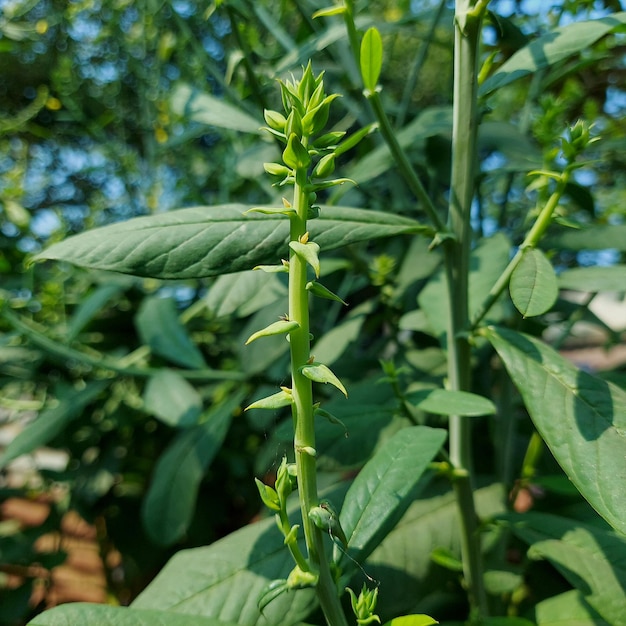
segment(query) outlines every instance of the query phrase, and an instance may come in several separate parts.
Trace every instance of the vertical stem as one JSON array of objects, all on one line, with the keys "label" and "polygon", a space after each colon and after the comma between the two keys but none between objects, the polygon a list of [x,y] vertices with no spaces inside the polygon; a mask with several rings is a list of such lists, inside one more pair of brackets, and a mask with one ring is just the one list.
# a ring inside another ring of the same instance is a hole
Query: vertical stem
[{"label": "vertical stem", "polygon": [[[306,262],[291,250],[289,264],[289,319],[298,322],[300,327],[290,333],[294,432],[294,444],[299,494],[303,526],[311,568],[319,574],[317,591],[321,606],[329,626],[348,626],[336,590],[323,544],[323,534],[309,518],[309,510],[319,504],[317,485],[315,457],[305,450],[315,449],[315,437],[313,407],[312,382],[302,374],[301,369],[310,359],[309,317]],[[305,189],[307,178],[306,169],[297,169],[294,190],[294,208],[297,214],[290,219],[290,241],[297,241],[306,231],[306,222],[308,207],[308,195]]]},{"label": "vertical stem", "polygon": [[[477,98],[477,65],[482,15],[472,13],[469,0],[456,0],[455,18],[454,86],[452,160],[449,213],[449,228],[456,238],[445,242],[445,263],[450,306],[447,338],[448,358],[448,380],[451,390],[469,390],[471,385],[470,346],[464,333],[469,327],[468,292],[469,260],[472,238],[470,219],[475,180],[476,142],[478,121]],[[486,593],[484,588],[482,559],[473,491],[470,421],[460,416],[450,416],[450,457],[455,476],[454,485],[461,527],[461,542],[465,580],[472,612],[480,619],[488,614]]]}]

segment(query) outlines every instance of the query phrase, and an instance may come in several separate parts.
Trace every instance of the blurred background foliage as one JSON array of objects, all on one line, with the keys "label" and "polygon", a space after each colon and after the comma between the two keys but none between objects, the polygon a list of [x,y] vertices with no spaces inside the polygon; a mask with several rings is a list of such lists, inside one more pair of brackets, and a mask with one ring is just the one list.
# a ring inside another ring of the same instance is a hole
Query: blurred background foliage
[{"label": "blurred background foliage", "polygon": [[[28,531],[2,526],[0,547],[0,624],[18,624],[39,608],[28,603],[32,586],[42,581],[27,568],[44,557],[32,553],[33,533],[43,533],[71,508],[96,525],[102,555],[115,546],[123,563],[107,570],[107,588],[112,602],[127,603],[145,586],[175,549],[208,543],[251,520],[260,508],[252,477],[272,471],[284,451],[284,431],[273,427],[284,415],[245,414],[227,403],[229,397],[259,396],[285,378],[287,345],[280,341],[241,347],[248,334],[284,312],[285,285],[275,275],[230,277],[175,283],[80,271],[61,263],[30,267],[27,258],[44,245],[94,226],[185,206],[238,202],[255,205],[274,201],[281,196],[263,173],[262,162],[273,160],[278,147],[262,134],[263,108],[279,108],[276,81],[312,59],[316,70],[325,69],[327,90],[343,94],[332,121],[335,130],[357,129],[372,121],[340,21],[311,19],[324,4],[313,0],[195,2],[191,0],[0,0],[0,285],[3,307],[0,321],[0,410],[5,446],[42,410],[52,425],[20,440],[19,452],[32,452],[42,446],[68,454],[59,465],[40,461],[16,471],[5,451],[0,497],[48,498],[53,509],[47,527]],[[560,210],[564,222],[620,223],[626,210],[626,94],[625,39],[618,32],[555,66],[494,95],[484,112],[476,233],[502,232],[518,244],[533,190],[527,190],[527,171],[558,166],[558,140],[566,126],[584,116],[604,139],[594,146],[594,166],[580,169]],[[326,260],[326,283],[351,305],[326,304],[315,318],[318,354],[345,380],[353,382],[356,407],[369,406],[380,429],[356,441],[349,456],[330,449],[325,459],[328,471],[353,472],[377,443],[378,432],[395,430],[406,419],[386,407],[401,376],[427,386],[442,379],[443,355],[415,299],[440,263],[421,240],[396,239],[352,247]],[[386,108],[436,205],[446,206],[450,143],[452,7],[448,1],[356,2],[360,29],[376,23],[384,38],[383,96]],[[619,0],[545,2],[493,1],[483,44],[495,68],[533,37],[549,28],[623,9]],[[330,194],[321,200],[421,217],[419,209],[374,132],[340,163],[341,172],[359,184]],[[192,467],[181,460],[199,451],[188,430],[212,423],[220,414],[225,428],[211,432],[204,460]],[[617,262],[619,253],[589,256],[571,253],[554,260],[557,267]],[[484,474],[495,473],[492,434],[485,424],[479,442]],[[383,385],[379,359],[394,360],[397,366]],[[510,468],[502,481],[509,488],[513,479]],[[565,306],[558,313],[564,320],[572,312]]]}]

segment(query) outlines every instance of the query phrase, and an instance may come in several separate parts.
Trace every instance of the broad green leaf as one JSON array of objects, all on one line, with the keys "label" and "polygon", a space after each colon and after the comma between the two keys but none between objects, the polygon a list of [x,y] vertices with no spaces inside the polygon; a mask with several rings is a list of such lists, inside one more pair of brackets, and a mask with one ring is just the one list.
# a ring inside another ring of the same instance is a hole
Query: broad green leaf
[{"label": "broad green leaf", "polygon": [[415,496],[416,487],[422,475],[443,444],[446,438],[446,431],[423,426],[415,426],[400,430],[387,440],[359,473],[347,493],[340,515],[341,524],[347,536],[350,555],[358,561],[363,561],[392,529],[405,512]]},{"label": "broad green leaf", "polygon": [[234,314],[240,317],[245,317],[254,313],[265,306],[287,295],[287,288],[276,275],[253,270],[220,276],[210,286],[205,301],[208,310],[217,317],[226,317]]},{"label": "broad green leaf", "polygon": [[581,250],[594,250],[615,249],[621,251],[626,251],[626,224],[616,224],[614,225],[597,225],[591,226],[581,229],[569,229],[563,230],[557,234],[549,235],[541,244],[541,248],[557,248],[568,249],[576,251]]},{"label": "broad green leaf", "polygon": [[183,550],[174,555],[152,582],[132,603],[131,608],[170,611],[186,615],[197,615],[235,622],[241,626],[294,626],[304,619],[315,606],[315,592],[311,589],[281,595],[270,603],[261,615],[257,607],[257,599],[270,581],[287,577],[293,566],[293,561],[283,542],[284,538],[277,528],[273,518],[249,525],[206,547]]},{"label": "broad green leaf", "polygon": [[202,401],[198,393],[193,386],[179,374],[172,370],[162,369],[149,379],[144,392],[144,410],[170,426],[180,428],[195,425],[202,411]]},{"label": "broad green leaf", "polygon": [[384,626],[431,626],[440,623],[426,615],[408,615],[395,618],[390,621],[386,622]]},{"label": "broad green leaf", "polygon": [[374,27],[370,27],[364,35],[361,43],[360,56],[360,66],[362,79],[365,89],[371,93],[375,92],[382,67],[383,48],[382,43],[382,39],[378,30]]},{"label": "broad green leaf", "polygon": [[585,600],[610,624],[618,624],[623,620],[626,603],[626,537],[613,532],[555,515],[531,512],[523,515],[511,514],[503,517],[512,523],[511,530],[519,537],[530,545],[528,556],[534,559],[548,559],[570,583],[581,592]]},{"label": "broad green leaf", "polygon": [[181,83],[174,88],[170,100],[172,111],[187,120],[207,125],[243,132],[255,134],[263,134],[261,127],[263,122],[254,118],[246,113],[242,109],[227,102],[221,97],[219,98],[196,90],[189,85]]},{"label": "broad green leaf", "polygon": [[581,592],[577,590],[571,590],[541,601],[535,606],[535,619],[537,626],[612,626],[609,622],[605,621],[588,603]]},{"label": "broad green leaf", "polygon": [[340,322],[323,335],[314,345],[312,351],[316,358],[325,363],[331,365],[343,354],[351,343],[357,339],[359,335],[367,314],[372,310],[371,302],[368,302],[363,305],[357,307],[352,311]]},{"label": "broad green leaf", "polygon": [[110,380],[88,382],[85,387],[77,391],[72,389],[65,390],[59,398],[58,405],[53,408],[42,411],[35,421],[26,426],[9,444],[0,456],[0,468],[19,456],[31,452],[40,446],[46,445],[66,428],[68,424],[79,416],[86,406],[96,399],[98,395],[110,385]]},{"label": "broad green leaf", "polygon": [[496,408],[494,404],[486,398],[469,392],[448,390],[449,389],[427,389],[408,393],[407,400],[421,410],[430,413],[444,415],[481,416],[495,414]]},{"label": "broad green leaf", "polygon": [[[433,600],[443,607],[458,601],[458,597],[442,595],[442,591],[450,586],[458,584],[458,573],[449,571],[434,563],[430,557],[434,548],[444,548],[460,560],[461,554],[457,502],[446,478],[434,478],[411,505],[405,515],[372,554],[364,565],[368,574],[383,581],[385,593],[380,593],[378,605],[381,614],[393,615],[417,611],[432,612],[423,605]],[[501,485],[493,484],[474,491],[478,514],[482,520],[503,512],[506,496]],[[484,545],[489,545],[490,533],[482,533]],[[422,599],[416,608],[416,598]],[[438,613],[432,610],[433,616]]]},{"label": "broad green leaf", "polygon": [[616,265],[608,267],[595,266],[591,267],[580,267],[566,270],[559,275],[558,282],[560,288],[581,291],[595,292],[610,291],[626,291],[626,265]]},{"label": "broad green leaf", "polygon": [[99,286],[95,290],[82,300],[69,321],[67,336],[68,341],[72,341],[97,314],[100,313],[108,302],[124,290],[124,286],[118,282],[110,282]]},{"label": "broad green leaf", "polygon": [[531,317],[543,314],[551,308],[558,296],[558,289],[557,280],[554,270],[542,251],[534,248],[526,248],[522,254],[522,258],[512,274],[509,287],[512,300],[519,312],[525,317]]},{"label": "broad green leaf", "polygon": [[154,296],[144,299],[135,318],[135,323],[141,339],[156,354],[176,364],[189,368],[201,369],[207,366],[200,351],[190,338],[179,319],[173,298],[162,298]]},{"label": "broad green leaf", "polygon": [[626,533],[626,500],[623,496],[624,476],[624,460],[626,453],[626,392],[612,384],[581,371],[551,348],[533,337],[503,328],[489,327],[482,332],[495,348],[520,392],[536,428],[567,475],[584,497],[609,524],[621,532]]},{"label": "broad green leaf", "polygon": [[484,96],[520,78],[552,65],[569,57],[584,51],[605,35],[626,23],[626,12],[621,12],[594,20],[573,23],[556,29],[532,41],[526,46],[518,51],[509,59],[490,77],[483,83],[479,90],[479,95]]},{"label": "broad green leaf", "polygon": [[[200,278],[251,269],[254,265],[276,263],[285,255],[289,238],[289,223],[279,216],[242,215],[249,206],[236,204],[208,207],[194,207],[151,216],[144,216],[81,233],[51,246],[36,256],[35,260],[53,259],[66,261],[83,267],[105,269],[123,273],[157,278],[178,279]],[[325,251],[361,241],[401,234],[413,234],[431,231],[414,220],[393,214],[345,207],[323,206],[319,218],[311,221],[309,225],[310,237]]]},{"label": "broad green leaf", "polygon": [[142,517],[145,528],[152,539],[160,545],[170,545],[182,538],[192,520],[199,486],[208,466],[219,449],[228,430],[234,412],[239,406],[245,393],[241,392],[233,395],[223,402],[214,406],[209,410],[203,423],[179,433],[157,462],[150,485],[142,506]]},{"label": "broad green leaf", "polygon": [[28,626],[75,626],[79,625],[102,626],[238,626],[235,622],[220,621],[214,618],[185,615],[172,612],[145,609],[141,610],[124,607],[87,603],[69,603],[58,606],[43,613],[28,622]]},{"label": "broad green leaf", "polygon": [[[504,234],[497,234],[492,237],[481,242],[472,252],[470,258],[469,291],[469,302],[470,316],[478,309],[501,274],[508,264],[510,257],[511,243]],[[432,333],[441,339],[447,331],[449,315],[448,298],[445,274],[442,269],[435,273],[418,295],[418,303],[426,316]],[[503,316],[503,310],[501,305],[495,305],[488,316],[490,320],[497,321]]]}]

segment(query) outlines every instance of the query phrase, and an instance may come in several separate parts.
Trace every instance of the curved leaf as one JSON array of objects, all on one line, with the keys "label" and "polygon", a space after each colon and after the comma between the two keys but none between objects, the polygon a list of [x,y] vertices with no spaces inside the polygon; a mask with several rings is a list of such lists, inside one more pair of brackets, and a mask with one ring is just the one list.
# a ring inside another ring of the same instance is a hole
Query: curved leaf
[{"label": "curved leaf", "polygon": [[58,606],[39,615],[29,622],[27,626],[74,626],[78,624],[105,626],[238,626],[233,622],[226,622],[211,618],[185,615],[157,610],[140,610],[124,607],[86,603],[71,603]]},{"label": "curved leaf", "polygon": [[525,317],[531,317],[543,314],[551,308],[558,296],[558,289],[557,280],[554,270],[542,251],[534,248],[526,248],[523,253],[522,258],[512,274],[509,287],[512,300],[519,312]]},{"label": "curved leaf", "polygon": [[558,280],[559,286],[563,289],[594,292],[609,291],[626,291],[626,265],[614,265],[616,266],[605,267],[599,266],[574,268],[567,270],[560,274]]},{"label": "curved leaf", "polygon": [[374,27],[370,27],[366,32],[361,43],[360,56],[360,66],[362,78],[365,89],[373,93],[376,89],[382,66],[382,58],[383,52],[382,39],[378,30]]},{"label": "curved leaf", "polygon": [[357,476],[346,495],[340,516],[340,522],[347,536],[350,555],[358,561],[363,561],[392,529],[406,510],[415,496],[416,487],[422,475],[443,444],[446,438],[446,431],[423,426],[415,426],[398,431],[384,443],[372,459],[368,462]]},{"label": "curved leaf", "polygon": [[185,427],[195,425],[202,411],[202,399],[193,386],[179,374],[173,370],[163,369],[150,378],[144,391],[144,410],[153,415],[163,422],[173,427]]},{"label": "curved leaf", "polygon": [[582,593],[576,590],[571,590],[541,601],[535,606],[535,619],[538,626],[612,626],[602,618],[597,613],[586,601]]},{"label": "curved leaf", "polygon": [[210,410],[204,423],[186,430],[178,435],[159,459],[156,465],[150,486],[142,506],[142,519],[150,537],[159,545],[170,545],[182,537],[188,528],[194,513],[198,488],[206,470],[222,443],[231,421],[233,413],[243,399],[244,393],[240,392]]},{"label": "curved leaf", "polygon": [[[140,217],[81,233],[51,246],[34,257],[35,261],[50,259],[66,261],[82,267],[104,269],[128,274],[168,279],[193,279],[245,270],[264,263],[277,263],[286,250],[289,238],[289,223],[281,217],[242,213],[251,207],[237,203],[210,207],[195,207],[162,214]],[[387,213],[344,207],[324,206],[318,218],[309,223],[310,236],[324,251],[358,242],[400,234],[412,234],[431,231],[413,219]]]},{"label": "curved leaf", "polygon": [[530,44],[519,50],[509,59],[490,77],[483,84],[479,90],[480,95],[485,96],[499,88],[536,71],[550,66],[570,56],[580,53],[592,45],[601,38],[621,25],[626,24],[626,12],[621,12],[594,20],[573,23],[556,29],[534,40]]},{"label": "curved leaf", "polygon": [[480,416],[493,414],[497,411],[495,405],[485,397],[469,392],[441,389],[426,389],[407,394],[407,400],[413,404],[419,409],[426,412],[441,415]]},{"label": "curved leaf", "polygon": [[152,582],[132,603],[131,609],[151,609],[216,618],[237,623],[241,626],[294,626],[304,619],[315,605],[315,592],[311,589],[300,590],[296,593],[283,593],[268,605],[261,616],[257,604],[257,600],[270,581],[287,577],[293,566],[293,561],[273,518],[269,518],[245,527],[206,547],[183,550],[174,555]]},{"label": "curved leaf", "polygon": [[514,533],[530,545],[528,556],[534,559],[548,559],[569,582],[583,594],[585,600],[610,624],[622,623],[626,601],[626,538],[613,532],[579,522],[573,523],[571,519],[548,514],[530,512],[523,515],[508,515],[504,518],[513,522],[511,528]]},{"label": "curved leaf", "polygon": [[551,348],[533,337],[502,328],[490,327],[482,331],[495,348],[520,392],[538,431],[567,475],[581,493],[603,518],[617,530],[626,534],[626,500],[623,496],[623,488],[626,481],[626,392],[611,383],[594,377],[578,369]]},{"label": "curved leaf", "polygon": [[135,318],[135,323],[143,343],[147,344],[154,353],[180,366],[195,369],[202,369],[207,366],[199,349],[189,336],[185,328],[179,319],[175,304],[173,299],[154,296],[144,299]]}]

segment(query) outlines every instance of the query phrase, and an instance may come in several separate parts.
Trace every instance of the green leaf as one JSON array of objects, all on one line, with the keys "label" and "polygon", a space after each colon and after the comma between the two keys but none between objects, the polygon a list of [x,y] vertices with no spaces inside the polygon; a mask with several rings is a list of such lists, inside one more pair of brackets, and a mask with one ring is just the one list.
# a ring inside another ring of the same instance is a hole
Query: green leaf
[{"label": "green leaf", "polygon": [[340,515],[340,521],[348,539],[350,555],[358,561],[363,561],[392,529],[407,509],[415,495],[417,485],[422,475],[443,444],[446,438],[446,431],[423,426],[416,426],[398,431],[386,441],[356,477],[346,496]]},{"label": "green leaf", "polygon": [[259,338],[283,334],[287,334],[301,327],[297,321],[280,320],[273,323],[263,329],[252,334],[245,343],[247,345]]},{"label": "green leaf", "polygon": [[173,112],[188,120],[202,124],[254,134],[262,134],[262,121],[251,117],[240,108],[225,101],[223,97],[216,97],[199,91],[186,84],[178,84],[173,90],[170,101]]},{"label": "green leaf", "polygon": [[144,392],[144,410],[153,415],[167,425],[180,428],[195,425],[202,411],[202,401],[198,393],[193,386],[179,374],[172,370],[162,369],[149,379]]},{"label": "green leaf", "polygon": [[359,336],[366,317],[365,313],[354,310],[338,324],[322,335],[322,337],[313,345],[313,352],[319,360],[329,365],[335,362]]},{"label": "green leaf", "polygon": [[600,616],[588,603],[581,592],[577,590],[571,590],[541,601],[535,607],[535,619],[537,626],[612,626],[609,622],[603,620]]},{"label": "green leaf", "polygon": [[[447,606],[458,601],[456,596],[441,595],[442,590],[458,584],[458,575],[435,564],[430,557],[434,547],[443,547],[460,559],[461,553],[457,501],[447,478],[433,478],[411,505],[400,521],[370,556],[365,565],[368,574],[385,582],[385,593],[381,593],[377,608],[381,614],[394,615],[400,613],[411,613],[415,608],[415,598],[432,599],[440,606]],[[480,519],[488,519],[503,512],[506,495],[501,484],[493,484],[473,491]],[[487,532],[481,533],[485,546],[494,538]]]},{"label": "green leaf", "polygon": [[558,282],[560,288],[581,291],[595,292],[610,291],[626,291],[626,265],[616,265],[608,267],[595,266],[591,267],[579,267],[566,270],[559,275]]},{"label": "green leaf", "polygon": [[265,607],[263,616],[258,612],[257,599],[270,581],[280,578],[286,578],[293,567],[293,562],[273,519],[267,519],[245,527],[206,547],[184,550],[175,554],[150,584],[132,603],[131,608],[171,611],[189,616],[198,615],[234,622],[242,626],[294,626],[304,619],[315,606],[315,591],[311,589],[300,590],[295,594],[282,594]]},{"label": "green leaf", "polygon": [[158,460],[142,508],[142,520],[151,539],[160,545],[166,546],[174,543],[183,537],[193,518],[199,485],[208,467],[221,445],[230,425],[234,411],[239,407],[245,392],[239,392],[209,410],[203,423],[182,432],[175,438]]},{"label": "green leaf", "polygon": [[284,407],[289,406],[293,403],[293,395],[289,390],[283,389],[282,390],[272,395],[257,400],[249,405],[245,410],[256,409],[272,409],[272,410]]},{"label": "green leaf", "polygon": [[157,610],[142,610],[116,606],[87,603],[71,603],[58,606],[43,613],[28,622],[28,626],[74,626],[79,624],[96,626],[238,626],[235,622],[220,621],[214,618],[204,617]]},{"label": "green leaf", "polygon": [[347,391],[343,384],[331,370],[325,365],[321,363],[315,362],[304,366],[303,366],[300,371],[306,377],[315,382],[326,384],[330,384],[334,386],[338,389],[347,397]]},{"label": "green leaf", "polygon": [[337,6],[333,6],[318,10],[312,15],[313,19],[320,17],[325,17],[344,14],[347,9],[346,5],[341,5]]},{"label": "green leaf", "polygon": [[[234,204],[209,207],[194,207],[156,215],[144,216],[85,232],[53,245],[36,256],[35,260],[51,259],[62,260],[84,267],[104,269],[128,274],[168,279],[184,279],[199,278],[250,269],[259,264],[277,263],[285,252],[289,239],[289,223],[280,216],[241,215],[249,206]],[[325,251],[363,241],[400,234],[413,234],[431,231],[413,219],[391,214],[355,208],[323,206],[319,218],[309,224],[310,237]]]},{"label": "green leaf", "polygon": [[339,302],[346,306],[348,306],[346,302],[323,285],[315,281],[311,281],[307,283],[305,288],[309,291],[315,296]]},{"label": "green leaf", "polygon": [[528,556],[532,559],[548,559],[570,583],[582,593],[586,602],[590,605],[610,624],[618,624],[622,622],[626,603],[626,537],[613,532],[577,522],[573,523],[571,519],[548,514],[530,512],[523,515],[510,514],[503,517],[513,523],[510,530],[530,545]]},{"label": "green leaf", "polygon": [[85,327],[109,302],[112,299],[124,290],[124,286],[119,282],[109,282],[99,286],[95,290],[82,300],[72,316],[68,324],[67,340],[72,342]]},{"label": "green leaf", "polygon": [[427,615],[408,615],[395,618],[385,623],[384,626],[429,626],[440,623]]},{"label": "green leaf", "polygon": [[135,318],[135,323],[142,342],[148,345],[154,353],[178,365],[193,369],[201,369],[207,367],[201,352],[189,337],[185,328],[179,320],[174,300],[170,298],[162,298],[154,296],[144,299]]},{"label": "green leaf", "polygon": [[543,314],[553,306],[558,296],[558,289],[557,280],[554,270],[542,251],[534,248],[526,248],[523,252],[522,258],[512,274],[509,287],[512,300],[519,312],[525,317],[531,317]]},{"label": "green leaf", "polygon": [[360,66],[362,79],[365,89],[371,93],[375,93],[382,67],[382,60],[383,54],[382,39],[378,30],[374,27],[370,27],[366,32],[362,39],[360,51]]},{"label": "green leaf", "polygon": [[486,398],[469,392],[448,390],[449,389],[428,389],[412,392],[407,395],[407,400],[419,409],[426,412],[442,415],[481,416],[495,414],[496,408],[494,404]]},{"label": "green leaf", "polygon": [[479,90],[479,95],[484,96],[520,78],[552,65],[569,57],[586,50],[602,37],[626,23],[626,12],[620,12],[594,20],[573,23],[553,30],[534,40],[526,46],[518,51],[509,59],[490,77],[483,83]]},{"label": "green leaf", "polygon": [[79,417],[86,406],[96,399],[98,395],[102,392],[111,384],[111,380],[91,381],[82,389],[77,391],[73,389],[66,390],[59,398],[58,405],[41,413],[36,420],[24,428],[9,444],[0,456],[0,468],[14,459],[24,454],[30,453],[38,447],[47,444],[64,430],[70,422]]},{"label": "green leaf", "polygon": [[[497,280],[508,264],[510,257],[511,243],[505,235],[500,233],[488,239],[484,240],[471,252],[470,259],[469,290],[469,300],[470,318],[480,306]],[[441,269],[432,276],[427,284],[420,292],[418,296],[419,307],[424,311],[433,334],[443,340],[448,327],[449,309],[445,273]],[[503,317],[503,306],[496,305],[490,311],[488,318],[493,321],[497,321]]]},{"label": "green leaf", "polygon": [[320,246],[313,242],[302,243],[297,241],[290,241],[289,246],[294,252],[314,269],[316,277],[319,277],[320,273],[320,267],[319,254]]},{"label": "green leaf", "polygon": [[623,496],[624,474],[616,469],[623,467],[626,448],[626,392],[612,384],[581,371],[551,348],[535,338],[503,328],[489,327],[482,332],[495,348],[520,392],[536,428],[571,481],[599,514],[612,526],[621,532],[626,533],[626,500]]},{"label": "green leaf", "polygon": [[[212,283],[204,300],[208,310],[217,317],[226,317],[234,314],[238,317],[247,317],[267,305],[279,299],[287,296],[288,290],[277,276],[251,270],[220,276]],[[278,270],[285,271],[285,267],[281,265]]]},{"label": "green leaf", "polygon": [[621,251],[626,251],[626,224],[616,224],[614,225],[597,225],[575,230],[569,229],[563,230],[557,234],[551,235],[542,240],[541,245],[544,248],[556,248],[567,249],[576,251],[581,250],[594,250],[615,249]]}]

